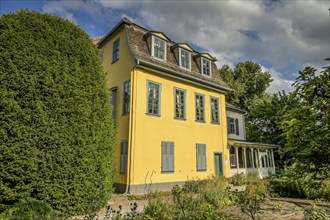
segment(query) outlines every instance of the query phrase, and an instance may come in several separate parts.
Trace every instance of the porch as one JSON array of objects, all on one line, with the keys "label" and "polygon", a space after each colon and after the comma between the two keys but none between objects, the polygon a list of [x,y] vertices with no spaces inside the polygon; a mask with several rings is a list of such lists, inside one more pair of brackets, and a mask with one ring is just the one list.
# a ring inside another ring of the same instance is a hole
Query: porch
[{"label": "porch", "polygon": [[261,143],[248,142],[244,141],[232,140],[228,139],[228,147],[230,158],[230,176],[240,173],[256,173],[258,178],[264,178],[269,176],[269,174],[275,174],[274,152],[274,148],[278,145],[273,145]]}]

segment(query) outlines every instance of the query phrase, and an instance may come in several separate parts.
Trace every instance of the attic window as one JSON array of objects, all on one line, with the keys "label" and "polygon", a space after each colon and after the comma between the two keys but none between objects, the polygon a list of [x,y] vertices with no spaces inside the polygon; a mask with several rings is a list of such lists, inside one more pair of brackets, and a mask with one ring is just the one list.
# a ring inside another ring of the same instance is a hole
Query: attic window
[{"label": "attic window", "polygon": [[211,77],[211,61],[203,57],[201,59],[201,65],[202,75],[204,75],[210,77]]},{"label": "attic window", "polygon": [[166,42],[158,37],[152,36],[152,56],[159,59],[163,61],[166,61]]},{"label": "attic window", "polygon": [[191,68],[191,56],[189,51],[182,48],[179,48],[179,65],[182,67],[190,70]]}]

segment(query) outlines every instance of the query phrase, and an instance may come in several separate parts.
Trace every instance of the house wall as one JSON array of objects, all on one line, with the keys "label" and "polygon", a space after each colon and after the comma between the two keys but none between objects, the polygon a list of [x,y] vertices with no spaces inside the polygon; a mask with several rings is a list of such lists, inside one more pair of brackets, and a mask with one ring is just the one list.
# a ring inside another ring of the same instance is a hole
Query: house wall
[{"label": "house wall", "polygon": [[[115,164],[117,173],[115,183],[126,183],[127,179],[126,174],[119,173],[120,157],[120,141],[129,139],[129,122],[130,114],[123,115],[123,85],[125,81],[130,80],[131,72],[134,67],[135,63],[129,50],[125,29],[121,28],[112,35],[114,36],[107,38],[109,39],[98,48],[103,51],[104,55],[103,61],[104,71],[106,72],[107,84],[108,88],[117,87],[116,108],[116,118],[115,122],[116,130],[116,139],[117,143],[116,152],[116,159]],[[120,39],[119,52],[119,60],[113,63],[112,62],[113,42],[119,38]]]},{"label": "house wall", "polygon": [[[166,183],[176,183],[199,178],[205,178],[214,175],[214,152],[220,152],[223,156],[223,168],[225,177],[230,175],[229,164],[229,158],[227,148],[227,138],[225,100],[224,94],[183,82],[179,80],[156,74],[140,69],[136,69],[132,74],[132,93],[134,96],[132,105],[134,110],[132,117],[132,149],[130,162],[131,175],[130,179],[131,189],[138,185],[142,187],[148,185]],[[147,80],[161,84],[161,101],[160,116],[151,116],[146,114],[147,98]],[[175,169],[174,173],[161,173],[161,141],[173,141],[175,145],[174,150],[174,163]],[[186,90],[186,120],[178,120],[174,119],[174,88],[178,88]],[[196,143],[201,143],[206,144],[207,164],[207,170],[202,172],[196,171]],[[205,95],[205,123],[195,122],[195,92]],[[210,96],[219,98],[220,104],[220,124],[211,124],[210,101]]]},{"label": "house wall", "polygon": [[242,140],[246,140],[245,123],[244,114],[231,111],[227,109],[227,117],[236,118],[238,119],[239,129],[239,135],[233,134],[228,134],[228,138],[231,139]]}]

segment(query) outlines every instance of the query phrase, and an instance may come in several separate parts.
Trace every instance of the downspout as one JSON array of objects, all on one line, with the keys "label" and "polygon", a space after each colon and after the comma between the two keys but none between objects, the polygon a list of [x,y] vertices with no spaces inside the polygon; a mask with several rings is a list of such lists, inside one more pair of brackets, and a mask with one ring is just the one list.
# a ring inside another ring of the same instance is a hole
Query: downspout
[{"label": "downspout", "polygon": [[132,169],[133,171],[132,165],[133,163],[132,162],[133,158],[132,153],[133,152],[132,147],[134,142],[133,139],[133,130],[134,132],[133,125],[133,119],[135,120],[136,117],[134,116],[135,112],[135,106],[136,102],[134,97],[135,91],[135,82],[136,68],[139,64],[139,61],[140,60],[136,59],[136,63],[134,66],[131,71],[132,75],[130,80],[131,89],[130,87],[131,92],[130,97],[130,104],[131,102],[130,109],[129,128],[129,142],[127,168],[127,173],[126,188],[125,192],[126,194],[130,194],[130,188],[132,181]]}]

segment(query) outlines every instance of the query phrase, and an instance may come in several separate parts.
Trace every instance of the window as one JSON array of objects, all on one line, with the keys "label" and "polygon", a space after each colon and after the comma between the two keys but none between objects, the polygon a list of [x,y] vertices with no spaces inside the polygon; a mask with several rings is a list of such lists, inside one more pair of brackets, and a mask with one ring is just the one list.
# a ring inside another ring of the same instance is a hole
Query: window
[{"label": "window", "polygon": [[191,63],[190,65],[191,60],[191,56],[189,51],[181,48],[179,48],[179,65],[182,67],[190,70],[191,68]]},{"label": "window", "polygon": [[236,159],[236,152],[234,147],[231,147],[230,150],[230,167],[233,168],[237,168]]},{"label": "window", "polygon": [[211,97],[211,123],[219,123],[219,99],[217,98]]},{"label": "window", "polygon": [[245,159],[243,153],[243,149],[240,147],[238,150],[238,156],[239,168],[245,168]]},{"label": "window", "polygon": [[204,117],[204,95],[199,94],[195,94],[195,100],[196,116],[195,114],[196,121],[200,122],[204,122],[205,118]]},{"label": "window", "polygon": [[156,115],[160,115],[160,84],[152,82],[148,82],[147,85],[147,114]]},{"label": "window", "polygon": [[204,144],[196,144],[196,159],[197,171],[206,171],[207,167],[206,162],[206,145]]},{"label": "window", "polygon": [[253,167],[252,158],[252,152],[250,148],[247,148],[246,150],[246,154],[247,168],[252,168]]},{"label": "window", "polygon": [[156,58],[160,59],[164,61],[166,60],[166,42],[163,40],[154,36],[152,38],[152,56]]},{"label": "window", "polygon": [[163,141],[162,144],[162,157],[161,168],[162,172],[174,172],[174,142]]},{"label": "window", "polygon": [[103,62],[104,58],[104,51],[103,49],[100,55],[100,56]]},{"label": "window", "polygon": [[128,142],[129,141],[125,140],[121,142],[120,151],[120,173],[127,173],[127,163],[128,147]]},{"label": "window", "polygon": [[123,114],[128,114],[130,110],[130,81],[127,81],[125,82],[124,83],[123,100]]},{"label": "window", "polygon": [[239,135],[239,126],[238,119],[236,118],[227,117],[227,126],[228,134],[234,134]]},{"label": "window", "polygon": [[174,113],[174,118],[179,119],[185,119],[185,90],[175,88],[174,91],[174,104],[175,108]]},{"label": "window", "polygon": [[112,63],[116,62],[119,58],[119,42],[120,42],[118,38],[115,42],[114,40],[113,46]]},{"label": "window", "polygon": [[210,77],[211,75],[211,61],[203,57],[201,57],[202,75],[204,75]]},{"label": "window", "polygon": [[116,100],[117,88],[112,88],[111,91],[111,101],[110,101],[112,108],[112,117],[115,121],[116,115]]}]

